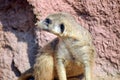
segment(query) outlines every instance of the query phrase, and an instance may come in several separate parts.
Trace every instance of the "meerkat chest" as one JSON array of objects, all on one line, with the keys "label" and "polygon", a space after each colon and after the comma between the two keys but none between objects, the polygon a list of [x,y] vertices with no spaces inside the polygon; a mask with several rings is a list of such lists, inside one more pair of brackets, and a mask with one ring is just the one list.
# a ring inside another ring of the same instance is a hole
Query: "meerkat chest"
[{"label": "meerkat chest", "polygon": [[[80,41],[75,39],[69,38],[67,39],[65,39],[64,42],[65,45],[67,50],[69,53],[70,55],[71,53],[72,58],[76,59],[74,60],[78,59],[78,58],[82,59],[82,54],[81,49],[82,48],[81,43]],[[81,61],[83,60],[79,60]],[[78,55],[79,55],[79,56],[78,57]],[[81,57],[81,58],[80,58],[80,57]]]},{"label": "meerkat chest", "polygon": [[[80,43],[78,40],[70,38],[66,39],[65,38],[64,43],[65,44],[67,51],[68,49],[68,52],[72,54],[72,55],[76,55],[80,53],[80,48],[81,48],[79,43]],[[74,57],[75,56],[73,56],[73,57]]]},{"label": "meerkat chest", "polygon": [[80,46],[79,41],[75,39],[69,38],[67,39],[65,39],[64,42],[66,46],[66,48],[69,50],[67,51],[71,50],[72,52],[76,52],[76,48],[77,50]]}]

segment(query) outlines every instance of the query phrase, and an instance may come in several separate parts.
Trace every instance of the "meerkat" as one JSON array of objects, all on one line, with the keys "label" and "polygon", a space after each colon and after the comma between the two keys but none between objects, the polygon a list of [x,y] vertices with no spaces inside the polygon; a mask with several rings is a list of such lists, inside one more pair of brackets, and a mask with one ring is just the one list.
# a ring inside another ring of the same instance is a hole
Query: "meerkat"
[{"label": "meerkat", "polygon": [[[42,29],[54,34],[59,38],[59,42],[55,51],[53,58],[55,62],[53,62],[52,66],[54,65],[57,72],[57,77],[58,75],[59,80],[67,80],[68,77],[76,76],[81,74],[84,73],[85,79],[86,80],[94,80],[93,77],[93,70],[94,58],[95,52],[94,45],[92,43],[92,39],[90,34],[89,31],[84,28],[78,24],[75,20],[70,14],[66,13],[54,13],[56,14],[52,14],[45,18],[44,20],[37,23],[38,28]],[[37,74],[36,73],[40,71],[38,70],[40,69],[34,68],[36,71],[34,72],[35,78],[36,80],[44,80],[42,79],[40,79],[41,74],[39,73],[39,75]],[[51,76],[52,78],[54,75],[54,71],[52,75],[51,75],[49,80],[52,80]],[[43,63],[39,63],[37,64],[42,64],[38,66],[41,66],[45,64]],[[47,72],[47,71],[43,74],[45,75]],[[36,78],[36,74],[37,76],[37,78]],[[45,80],[47,80],[47,79],[43,79]],[[49,68],[49,65],[48,66]],[[53,71],[53,68],[52,69]]]},{"label": "meerkat", "polygon": [[72,77],[77,76],[84,73],[85,77],[86,80],[93,80],[93,76],[92,78],[93,73],[92,71],[93,67],[95,51],[94,47],[92,43],[92,39],[90,34],[87,30],[80,26],[70,14],[66,13],[55,13],[57,14],[52,14],[47,17],[46,18],[46,19],[37,23],[38,28],[45,30],[54,34],[58,36],[58,37],[57,41],[53,41],[47,48],[43,48],[38,51],[41,54],[38,54],[35,65],[34,65],[32,73],[27,73],[21,76],[18,80],[29,80],[28,76],[29,77],[32,76],[36,79],[34,80],[54,80],[54,79],[58,80],[59,77],[59,80],[80,80]]}]

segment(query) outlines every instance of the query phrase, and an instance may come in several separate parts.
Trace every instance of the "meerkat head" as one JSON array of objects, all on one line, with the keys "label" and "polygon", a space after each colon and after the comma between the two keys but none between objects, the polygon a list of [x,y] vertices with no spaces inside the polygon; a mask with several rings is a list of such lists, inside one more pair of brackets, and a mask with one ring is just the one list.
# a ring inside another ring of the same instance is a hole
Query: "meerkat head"
[{"label": "meerkat head", "polygon": [[71,27],[74,22],[74,19],[70,14],[66,13],[55,13],[57,14],[52,14],[47,17],[43,20],[37,23],[36,25],[40,28],[44,30],[48,31],[56,35],[57,35],[61,36],[65,34],[68,28],[69,29]]}]

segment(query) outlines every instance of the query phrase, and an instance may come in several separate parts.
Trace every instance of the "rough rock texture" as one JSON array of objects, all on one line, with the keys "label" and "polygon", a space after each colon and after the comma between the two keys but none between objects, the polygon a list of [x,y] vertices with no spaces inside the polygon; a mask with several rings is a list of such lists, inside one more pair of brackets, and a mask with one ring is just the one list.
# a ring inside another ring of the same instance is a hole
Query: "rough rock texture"
[{"label": "rough rock texture", "polygon": [[42,47],[54,38],[55,38],[55,36],[46,32],[42,31],[41,32],[34,30],[36,19],[44,19],[48,14],[58,12],[67,12],[73,15],[80,24],[91,32],[93,36],[95,47],[96,45],[96,57],[95,61],[96,65],[95,66],[94,71],[96,78],[95,80],[119,80],[120,78],[120,0],[0,0],[0,80],[16,80],[18,76],[32,66],[33,66],[36,53],[37,49],[37,42],[36,37],[38,40],[39,46]]},{"label": "rough rock texture", "polygon": [[19,75],[20,77],[20,74],[29,68],[34,63],[34,59],[35,49],[36,45],[34,40],[35,38],[33,32],[34,25],[35,19],[35,17],[32,10],[32,6],[29,5],[27,1],[19,0],[0,0],[0,80],[16,80]]}]

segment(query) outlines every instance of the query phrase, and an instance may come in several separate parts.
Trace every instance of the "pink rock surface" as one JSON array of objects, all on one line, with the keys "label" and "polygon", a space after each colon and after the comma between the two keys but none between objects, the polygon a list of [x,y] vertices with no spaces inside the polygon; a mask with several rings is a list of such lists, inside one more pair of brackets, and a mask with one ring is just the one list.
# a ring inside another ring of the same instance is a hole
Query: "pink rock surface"
[{"label": "pink rock surface", "polygon": [[[0,80],[16,80],[18,76],[32,66],[33,66],[36,53],[37,49],[37,44],[42,47],[54,38],[55,38],[55,36],[51,34],[44,31],[38,32],[34,29],[36,20],[36,18],[40,20],[45,18],[48,15],[52,13],[59,12],[67,12],[73,15],[78,22],[79,23],[84,27],[90,31],[93,37],[94,43],[96,47],[96,52],[95,65],[94,72],[97,79],[95,80],[119,80],[120,78],[120,1],[118,0],[23,0],[10,0],[12,1],[6,0],[1,0],[0,3]],[[36,38],[38,39],[38,43],[36,42]]]},{"label": "pink rock surface", "polygon": [[34,23],[33,23],[35,19],[34,20],[34,15],[31,8],[33,7],[29,5],[27,1],[17,0],[7,1],[9,0],[1,0],[0,3],[0,80],[17,80],[17,77],[22,73],[33,65],[34,61],[35,49],[36,45],[34,39],[33,29],[34,27]]}]

